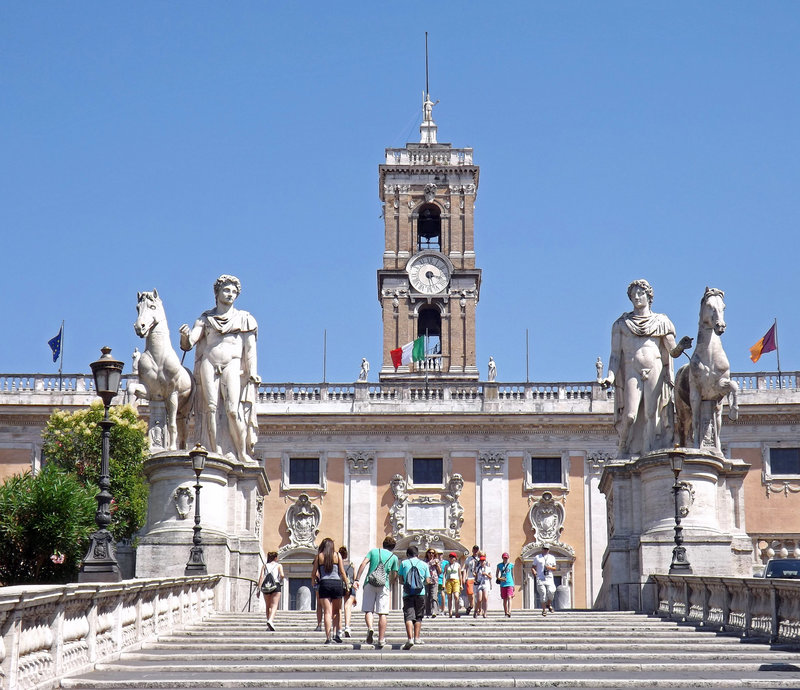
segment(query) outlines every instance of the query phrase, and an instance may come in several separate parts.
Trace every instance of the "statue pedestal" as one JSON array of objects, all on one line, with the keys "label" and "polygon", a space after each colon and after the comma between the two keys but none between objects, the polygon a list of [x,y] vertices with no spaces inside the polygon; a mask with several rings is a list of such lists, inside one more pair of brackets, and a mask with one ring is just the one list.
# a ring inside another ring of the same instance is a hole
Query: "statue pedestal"
[{"label": "statue pedestal", "polygon": [[[619,460],[604,467],[599,489],[607,496],[609,538],[603,561],[603,585],[598,601],[601,607],[612,609],[650,609],[650,591],[644,586],[651,574],[668,573],[674,545],[675,509],[673,486],[675,480],[667,450],[653,452],[630,461]],[[684,466],[679,478],[681,488],[678,499],[682,512],[683,542],[693,575],[752,576],[752,545],[745,531],[743,480],[750,465],[741,460],[723,458],[712,452],[686,448],[678,450],[684,454]]]},{"label": "statue pedestal", "polygon": [[[209,453],[201,476],[200,509],[202,545],[208,573],[258,579],[261,565],[261,534],[263,498],[270,488],[263,468],[259,465],[241,462]],[[187,450],[156,452],[145,461],[144,470],[150,485],[147,522],[141,532],[136,555],[136,578],[183,576],[192,545],[194,518],[195,477]],[[250,591],[249,583],[243,580],[223,578],[218,600],[220,608],[226,610],[241,610],[246,606]],[[253,597],[253,604],[262,600]]]}]

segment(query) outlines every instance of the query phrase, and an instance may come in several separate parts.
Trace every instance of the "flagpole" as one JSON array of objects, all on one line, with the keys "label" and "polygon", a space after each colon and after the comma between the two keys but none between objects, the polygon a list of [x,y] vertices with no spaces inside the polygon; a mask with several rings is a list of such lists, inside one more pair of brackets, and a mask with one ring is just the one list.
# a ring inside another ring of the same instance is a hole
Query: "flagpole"
[{"label": "flagpole", "polygon": [[[428,363],[427,359],[428,345],[428,329],[427,327],[425,333],[424,354],[423,363],[425,371],[425,380],[426,400],[428,397]],[[426,34],[426,41],[427,39],[427,32]]]},{"label": "flagpole", "polygon": [[780,362],[778,341],[777,318],[774,319],[775,339],[775,347],[776,351],[777,365],[779,377],[779,388],[782,388],[782,379]]},{"label": "flagpole", "polygon": [[324,329],[323,342],[323,383],[326,383],[326,368],[327,346],[327,329]]},{"label": "flagpole", "polygon": [[62,389],[62,382],[63,378],[62,375],[63,365],[64,343],[64,320],[62,320],[61,331],[61,336],[59,366],[59,391],[63,390]]},{"label": "flagpole", "polygon": [[529,331],[526,327],[526,339],[525,337],[526,345],[526,383],[530,382],[529,381]]}]

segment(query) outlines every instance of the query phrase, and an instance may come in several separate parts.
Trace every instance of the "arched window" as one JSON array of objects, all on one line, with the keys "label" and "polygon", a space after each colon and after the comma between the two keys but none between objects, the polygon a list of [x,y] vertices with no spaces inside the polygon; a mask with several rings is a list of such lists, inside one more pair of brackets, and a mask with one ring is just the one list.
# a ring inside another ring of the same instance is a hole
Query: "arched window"
[{"label": "arched window", "polygon": [[421,207],[418,215],[417,224],[417,240],[418,250],[432,249],[437,251],[441,251],[441,212],[438,206],[434,204],[426,204]]},{"label": "arched window", "polygon": [[441,340],[441,315],[440,311],[437,307],[431,306],[421,308],[418,314],[418,330],[417,337],[426,337],[426,360],[435,358],[436,362],[440,361],[439,355],[442,355]]}]

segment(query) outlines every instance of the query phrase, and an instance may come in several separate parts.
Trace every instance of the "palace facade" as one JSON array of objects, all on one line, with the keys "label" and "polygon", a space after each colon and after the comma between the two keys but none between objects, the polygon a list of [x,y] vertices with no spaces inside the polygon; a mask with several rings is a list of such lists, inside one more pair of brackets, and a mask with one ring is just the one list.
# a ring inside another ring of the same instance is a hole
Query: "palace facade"
[{"label": "palace facade", "polygon": [[[465,554],[478,543],[494,565],[507,550],[515,564],[516,607],[534,607],[536,598],[529,563],[544,542],[558,560],[558,605],[582,608],[606,604],[602,576],[613,526],[601,481],[605,469],[616,457],[617,435],[613,425],[613,393],[594,382],[512,383],[480,380],[475,353],[475,318],[482,276],[474,249],[474,206],[480,180],[472,149],[439,143],[430,107],[420,128],[420,142],[387,150],[379,170],[379,191],[384,210],[384,253],[376,278],[384,333],[379,383],[307,384],[261,383],[257,403],[259,435],[255,453],[266,474],[268,490],[258,490],[256,520],[242,519],[242,530],[258,533],[263,551],[278,550],[290,583],[282,605],[295,608],[300,590],[308,585],[317,543],[326,535],[347,546],[356,563],[388,533],[398,538],[398,554],[410,543]],[[738,421],[725,420],[722,433],[723,456],[741,470],[741,482],[722,485],[720,526],[733,519],[748,538],[748,557],[755,571],[772,554],[800,556],[800,391],[797,374],[733,374],[740,388]],[[93,400],[91,376],[0,375],[0,479],[36,467],[41,463],[40,432],[51,410],[82,408]],[[190,539],[191,524],[177,507],[158,505],[165,520]],[[422,337],[423,355],[396,367],[393,352]],[[184,563],[163,563],[164,574],[182,574]],[[667,511],[662,528],[665,540],[671,539],[671,512]],[[682,526],[690,538],[693,512],[690,505]],[[617,511],[645,511],[646,505],[615,505]],[[141,416],[151,416],[147,403],[138,405]],[[134,373],[125,379],[129,390],[136,381]],[[195,481],[190,471],[185,486]]]}]

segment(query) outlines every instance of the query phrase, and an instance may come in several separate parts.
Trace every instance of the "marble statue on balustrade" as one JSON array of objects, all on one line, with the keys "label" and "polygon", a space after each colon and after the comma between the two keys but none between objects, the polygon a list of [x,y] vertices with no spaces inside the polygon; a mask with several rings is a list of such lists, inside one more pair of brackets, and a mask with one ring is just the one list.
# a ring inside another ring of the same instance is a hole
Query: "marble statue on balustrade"
[{"label": "marble statue on balustrade", "polygon": [[730,377],[730,364],[722,346],[721,336],[726,329],[724,295],[722,290],[707,287],[701,300],[697,339],[694,351],[689,363],[680,368],[676,376],[676,388],[677,440],[680,445],[709,451],[717,455],[722,456],[721,439],[722,414],[723,400],[728,396],[730,400],[729,418],[734,421],[738,416],[738,386]]},{"label": "marble statue on balustrade", "polygon": [[602,359],[599,355],[595,363],[596,373],[596,380],[599,384],[603,379],[603,375],[604,367]]},{"label": "marble statue on balustrade", "polygon": [[234,303],[241,293],[241,283],[234,275],[221,275],[214,284],[215,307],[202,313],[191,328],[186,324],[182,324],[180,347],[185,351],[195,348],[194,376],[198,389],[195,420],[198,441],[212,452],[233,457],[243,462],[254,462],[253,451],[257,438],[257,422],[255,406],[260,379],[257,373],[257,322],[250,313],[235,308]]},{"label": "marble statue on balustrade", "polygon": [[370,367],[368,360],[366,358],[362,358],[362,360],[358,377],[358,382],[366,382],[368,378],[368,375]]},{"label": "marble statue on balustrade", "polygon": [[495,382],[497,373],[496,364],[492,356],[490,355],[488,365],[488,375],[487,380],[490,382]]},{"label": "marble statue on balustrade", "polygon": [[674,438],[674,413],[673,390],[674,383],[672,359],[677,357],[692,346],[692,338],[685,336],[676,344],[674,327],[667,315],[651,312],[654,291],[645,279],[632,281],[626,290],[634,310],[622,314],[612,326],[611,353],[609,359],[607,377],[600,382],[605,387],[614,386],[615,394],[614,422],[619,436],[618,453],[619,458],[637,457],[658,449],[673,447]]},{"label": "marble statue on balustrade", "polygon": [[135,358],[138,383],[129,385],[136,397],[163,404],[165,418],[161,429],[161,420],[154,411],[155,405],[151,407],[150,422],[151,451],[183,449],[187,447],[187,430],[194,399],[194,383],[192,373],[183,366],[171,343],[170,333],[163,304],[157,290],[151,292],[138,292],[137,297],[137,318],[134,324],[135,334],[145,339],[145,350]]}]

